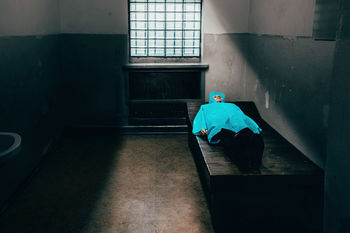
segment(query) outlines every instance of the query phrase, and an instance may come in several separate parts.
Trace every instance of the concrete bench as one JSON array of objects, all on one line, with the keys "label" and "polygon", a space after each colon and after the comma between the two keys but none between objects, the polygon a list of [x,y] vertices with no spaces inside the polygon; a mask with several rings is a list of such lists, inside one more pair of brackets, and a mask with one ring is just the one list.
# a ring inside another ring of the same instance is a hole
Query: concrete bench
[{"label": "concrete bench", "polygon": [[224,152],[222,147],[217,145],[210,145],[204,137],[196,136],[191,133],[193,121],[202,103],[194,102],[187,103],[189,134],[189,145],[193,154],[204,192],[206,196],[214,227],[216,232],[277,232],[281,233],[290,232],[321,232],[322,225],[324,172],[306,157],[261,118],[256,107],[253,102],[235,102],[242,110],[247,115],[254,119],[262,129],[265,148],[260,173],[254,172],[241,172]]}]

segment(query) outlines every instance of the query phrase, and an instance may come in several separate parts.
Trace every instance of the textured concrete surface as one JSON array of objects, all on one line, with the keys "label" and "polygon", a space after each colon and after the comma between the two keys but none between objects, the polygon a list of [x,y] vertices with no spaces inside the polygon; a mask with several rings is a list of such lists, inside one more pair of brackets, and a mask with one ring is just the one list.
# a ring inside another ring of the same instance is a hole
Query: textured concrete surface
[{"label": "textured concrete surface", "polygon": [[326,139],[328,123],[329,99],[330,83],[333,65],[333,56],[335,43],[331,41],[315,41],[311,38],[291,38],[279,36],[262,36],[247,34],[230,34],[220,35],[204,34],[204,62],[210,64],[209,69],[206,73],[206,97],[211,90],[221,91],[225,93],[228,101],[250,100],[256,103],[264,119],[275,128],[294,145],[320,166],[323,167],[326,151]]},{"label": "textured concrete surface", "polygon": [[103,125],[115,125],[126,124],[127,117],[126,94],[125,76],[121,66],[127,63],[128,50],[127,43],[127,35],[100,35],[68,34],[62,34],[60,38],[61,68],[63,85],[65,90],[63,100],[66,104],[66,115],[69,120],[68,124]]},{"label": "textured concrete surface", "polygon": [[350,82],[349,78],[350,72],[350,68],[349,64],[350,58],[350,1],[342,1],[341,18],[342,16],[341,29],[336,42],[335,59],[332,81],[331,86],[330,114],[327,156],[325,170],[326,175],[325,210],[325,216],[324,233],[341,233],[350,232],[350,188],[349,184],[350,180],[350,159],[349,155],[350,147],[350,111],[349,107],[350,103]]},{"label": "textured concrete surface", "polygon": [[37,35],[56,34],[60,32],[59,0],[33,0],[29,1],[23,0],[2,0],[0,3],[0,36],[29,35]]},{"label": "textured concrete surface", "polygon": [[283,35],[290,36],[312,36],[313,23],[315,7],[315,0],[266,0],[262,1],[258,0],[250,0],[249,30],[250,33],[255,34]]},{"label": "textured concrete surface", "polygon": [[210,98],[208,96],[210,91],[220,91],[225,93],[227,100],[233,101],[245,100],[246,93],[245,92],[245,80],[244,80],[246,68],[246,60],[247,44],[246,40],[249,36],[246,34],[227,34],[223,35],[209,34],[204,34],[203,47],[203,62],[209,64],[209,69],[206,73],[205,88],[206,101]]},{"label": "textured concrete surface", "polygon": [[327,155],[325,167],[326,180],[325,185],[326,189],[325,196],[325,224],[324,233],[341,233],[350,232],[350,186],[348,185],[350,181],[350,160],[349,156],[350,146],[350,111],[349,107],[350,103],[350,84],[349,79],[350,69],[349,65],[350,55],[350,40],[338,40],[336,49],[334,75],[332,80],[332,84],[330,111],[330,120],[327,150]]},{"label": "textured concrete surface", "polygon": [[101,34],[128,34],[128,1],[122,0],[73,0],[75,1],[67,0],[60,0],[60,29],[61,33],[78,33]]},{"label": "textured concrete surface", "polygon": [[127,136],[99,135],[76,135],[64,138],[56,150],[43,162],[39,171],[3,214],[0,218],[0,228],[2,233],[57,232],[112,232],[127,233],[184,232],[188,233],[193,232],[201,233],[212,232],[211,224],[206,204],[192,156],[187,146],[187,135],[153,135],[143,136],[131,135]]},{"label": "textured concrete surface", "polygon": [[214,34],[237,33],[247,33],[248,31],[249,11],[250,1],[244,0],[220,0],[219,5],[217,0],[207,0],[203,1],[202,0],[203,30],[204,34]]},{"label": "textured concrete surface", "polygon": [[334,47],[335,43],[332,41],[316,41],[311,38],[298,38],[292,39],[280,37],[260,36],[251,35],[247,40],[248,44],[247,70],[246,77],[246,91],[248,99],[253,100],[257,105],[264,119],[300,150],[321,167],[323,167],[326,153],[326,147],[328,123],[330,83],[332,75]]}]

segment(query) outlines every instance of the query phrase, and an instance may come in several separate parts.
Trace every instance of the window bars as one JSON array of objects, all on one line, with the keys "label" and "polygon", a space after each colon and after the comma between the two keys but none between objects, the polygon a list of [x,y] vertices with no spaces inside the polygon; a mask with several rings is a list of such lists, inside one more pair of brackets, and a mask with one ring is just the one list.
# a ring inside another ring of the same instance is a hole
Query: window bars
[{"label": "window bars", "polygon": [[129,0],[129,38],[130,56],[135,57],[200,57],[201,31],[201,0]]}]

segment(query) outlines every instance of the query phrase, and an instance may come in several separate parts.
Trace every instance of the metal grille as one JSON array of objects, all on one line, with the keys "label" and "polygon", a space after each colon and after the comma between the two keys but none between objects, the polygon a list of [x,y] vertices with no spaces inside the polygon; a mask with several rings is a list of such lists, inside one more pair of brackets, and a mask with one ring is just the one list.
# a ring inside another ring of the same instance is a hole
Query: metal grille
[{"label": "metal grille", "polygon": [[133,57],[200,57],[201,27],[201,0],[129,0],[129,22],[130,54]]}]

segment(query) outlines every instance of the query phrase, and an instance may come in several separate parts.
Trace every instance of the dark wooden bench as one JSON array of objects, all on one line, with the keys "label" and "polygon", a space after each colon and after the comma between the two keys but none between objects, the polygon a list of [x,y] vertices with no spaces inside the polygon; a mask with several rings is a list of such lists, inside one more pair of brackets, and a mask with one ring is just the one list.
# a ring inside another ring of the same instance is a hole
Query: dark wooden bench
[{"label": "dark wooden bench", "polygon": [[202,103],[194,102],[187,103],[189,132],[189,145],[192,151],[197,168],[207,200],[213,223],[216,232],[277,232],[281,233],[290,232],[321,232],[322,225],[324,172],[306,157],[261,118],[256,107],[253,102],[235,102],[242,110],[247,115],[254,119],[262,129],[265,148],[260,173],[254,172],[241,172],[224,152],[222,147],[217,145],[210,145],[206,139],[192,134],[192,128],[193,120]]}]

